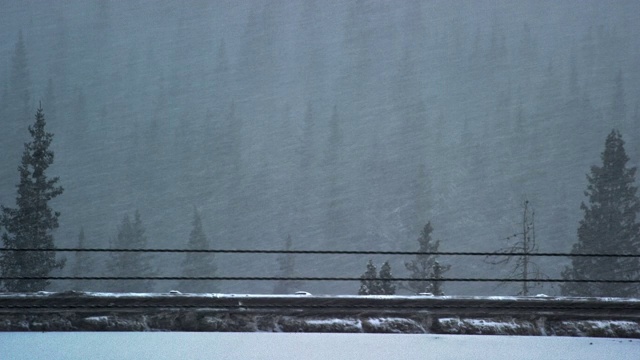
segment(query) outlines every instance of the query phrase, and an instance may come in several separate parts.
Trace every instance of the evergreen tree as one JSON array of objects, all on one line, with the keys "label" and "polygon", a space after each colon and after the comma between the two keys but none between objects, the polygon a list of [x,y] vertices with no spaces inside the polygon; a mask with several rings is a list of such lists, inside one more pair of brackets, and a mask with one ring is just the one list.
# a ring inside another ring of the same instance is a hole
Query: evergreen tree
[{"label": "evergreen tree", "polygon": [[88,144],[84,143],[87,141],[89,120],[87,109],[87,102],[83,90],[78,88],[76,89],[77,97],[72,106],[73,107],[72,118],[73,127],[71,132],[73,136],[73,144],[76,149],[85,149]]},{"label": "evergreen tree", "polygon": [[338,114],[337,107],[334,105],[329,125],[329,134],[326,145],[325,160],[324,168],[326,175],[325,182],[326,190],[325,194],[326,198],[326,223],[325,232],[330,247],[337,248],[342,244],[349,234],[350,227],[348,223],[347,209],[346,208],[348,203],[344,171],[344,140],[341,119]]},{"label": "evergreen tree", "polygon": [[[632,147],[631,152],[631,158],[635,160],[635,165],[638,166],[640,165],[640,139],[636,139]],[[640,108],[638,103],[636,103],[632,119],[631,126],[632,129],[640,129]]]},{"label": "evergreen tree", "polygon": [[[440,265],[438,261],[435,261],[432,269],[432,273],[431,277],[434,279],[442,279],[442,277],[443,273],[447,270],[446,268]],[[442,289],[442,281],[436,280],[434,280],[432,284],[432,294],[437,296],[441,296],[445,294],[444,293]]]},{"label": "evergreen tree", "polygon": [[[403,53],[399,61],[399,65],[392,84],[391,104],[395,123],[395,128],[388,136],[391,146],[393,159],[391,163],[392,189],[394,196],[400,203],[404,210],[400,215],[401,220],[407,229],[407,234],[413,234],[421,229],[423,219],[427,217],[433,204],[431,193],[431,177],[426,166],[427,160],[427,154],[440,151],[436,145],[438,141],[437,132],[437,127],[444,124],[429,121],[427,114],[427,109],[424,102],[425,79],[421,75],[420,64],[425,61],[424,36],[417,34],[408,35],[410,42],[405,43]],[[422,12],[420,2],[410,2],[409,9],[406,20],[419,29],[424,29]]]},{"label": "evergreen tree", "polygon": [[[295,259],[293,254],[281,254],[277,260],[279,267],[278,277],[284,277],[288,278],[296,276],[295,267]],[[295,288],[300,286],[299,282],[295,280],[279,280],[274,287],[274,294],[289,294],[293,292]],[[285,240],[285,250],[289,252],[292,248],[292,239],[289,234]]]},{"label": "evergreen tree", "polygon": [[[48,202],[63,193],[63,188],[57,185],[58,177],[48,178],[46,172],[54,159],[54,153],[49,148],[54,135],[45,131],[46,120],[44,116],[43,109],[39,106],[35,118],[35,123],[28,128],[32,140],[24,145],[24,150],[21,164],[19,168],[20,179],[16,201],[17,208],[2,207],[2,214],[0,218],[0,225],[6,230],[2,237],[5,248],[10,249],[32,248],[51,249],[55,247],[52,233],[58,226],[58,218],[61,213],[53,211]],[[48,276],[53,269],[61,269],[64,265],[64,260],[56,260],[54,251],[43,251],[41,252],[4,252],[0,264],[0,268],[4,277],[41,277]],[[4,290],[14,292],[30,292],[44,290],[51,282],[47,280],[4,280]]]},{"label": "evergreen tree", "polygon": [[[437,255],[422,254],[418,254],[413,261],[405,262],[405,267],[410,273],[411,278],[418,280],[408,282],[404,287],[417,294],[422,293],[434,293],[435,288],[442,293],[442,285],[431,280],[425,280],[434,278]],[[419,238],[417,240],[419,244],[418,252],[428,253],[437,252],[439,247],[440,241],[432,241],[431,236],[433,229],[429,221],[424,227]],[[438,272],[441,275],[450,269],[450,265],[442,265],[438,264]]]},{"label": "evergreen tree", "polygon": [[[182,275],[186,277],[211,276],[215,276],[217,269],[213,254],[205,253],[187,253],[182,265]],[[187,249],[192,250],[209,250],[209,243],[203,229],[200,215],[196,209],[194,209],[194,218],[192,224],[193,227],[190,233]],[[214,284],[202,281],[195,281],[185,280],[180,283],[179,288],[181,291],[194,292],[217,292],[218,290]]]},{"label": "evergreen tree", "polygon": [[367,265],[367,269],[364,274],[360,277],[361,285],[357,295],[376,295],[381,293],[382,291],[380,284],[377,278],[377,270],[371,259],[370,259]]},{"label": "evergreen tree", "polygon": [[232,73],[227,56],[226,45],[224,39],[221,39],[219,45],[216,57],[216,63],[213,74],[211,84],[213,91],[213,105],[216,113],[219,114],[223,113],[225,108],[232,98],[228,90],[230,86]]},{"label": "evergreen tree", "polygon": [[330,66],[329,63],[329,54],[325,51],[322,43],[317,41],[322,35],[324,28],[322,24],[322,1],[315,0],[303,1],[301,12],[297,26],[297,31],[299,35],[296,38],[295,44],[298,55],[298,75],[302,80],[302,93],[305,99],[313,99],[318,103],[324,103],[327,92],[326,88],[328,84]]},{"label": "evergreen tree", "polygon": [[2,87],[2,92],[0,96],[0,118],[4,119],[4,118],[8,117],[6,113],[8,108],[9,100],[9,87],[7,82],[4,82],[3,86]]},{"label": "evergreen tree", "polygon": [[[295,153],[297,162],[296,175],[295,213],[297,214],[297,221],[301,224],[308,224],[313,222],[313,212],[316,208],[317,199],[314,199],[318,191],[319,186],[318,181],[319,175],[316,171],[319,169],[317,157],[315,149],[316,137],[316,121],[312,104],[311,102],[307,102],[296,147]],[[313,231],[312,227],[308,226],[298,230],[298,236],[302,237],[309,236],[309,232]]]},{"label": "evergreen tree", "polygon": [[377,271],[376,267],[371,260],[369,260],[366,271],[361,277],[361,285],[358,294],[361,295],[391,295],[395,294],[396,288],[393,278],[391,267],[388,261],[383,264],[379,273]]},{"label": "evergreen tree", "polygon": [[13,107],[12,115],[16,118],[8,119],[14,123],[19,124],[21,119],[26,119],[30,111],[31,101],[31,82],[29,73],[26,47],[23,38],[22,30],[18,35],[18,39],[15,45],[14,54],[12,58],[12,63],[9,82],[10,90],[10,99],[9,106]]},{"label": "evergreen tree", "polygon": [[[11,61],[11,66],[9,74],[8,85],[5,89],[6,93],[3,96],[4,108],[0,121],[2,121],[3,139],[0,143],[0,150],[4,159],[8,160],[12,167],[16,165],[20,155],[21,144],[27,141],[27,136],[23,131],[26,126],[25,121],[29,120],[32,107],[31,102],[31,84],[26,47],[23,37],[22,31],[19,31],[18,38]],[[10,172],[5,171],[0,173],[0,186],[3,191],[8,191],[11,186],[11,182]]]},{"label": "evergreen tree", "polygon": [[[573,246],[572,254],[605,254],[610,253],[637,254],[640,240],[640,225],[635,218],[640,209],[640,199],[636,196],[637,188],[634,184],[637,167],[626,168],[629,159],[626,155],[622,138],[618,130],[613,130],[608,136],[605,143],[605,150],[601,153],[602,166],[592,166],[590,175],[587,175],[588,185],[585,194],[589,199],[589,204],[581,203],[584,217],[580,222],[578,230],[578,242]],[[637,258],[572,257],[570,266],[566,267],[562,274],[565,280],[617,280],[638,279],[640,270]],[[566,282],[561,287],[562,294],[573,296],[614,296],[629,297],[638,295],[638,284],[602,283],[578,283]]]},{"label": "evergreen tree", "polygon": [[[152,267],[151,262],[150,255],[139,252],[120,252],[113,255],[108,265],[108,269],[111,275],[116,277],[147,276],[154,276],[155,272]],[[144,234],[145,230],[142,224],[139,212],[136,210],[133,223],[128,215],[124,216],[121,226],[119,227],[117,237],[113,246],[119,249],[142,249],[146,247],[147,243],[147,239]],[[119,282],[110,284],[112,291],[129,292],[148,292],[152,291],[154,285],[152,280],[122,280]]]},{"label": "evergreen tree", "polygon": [[[220,185],[223,197],[229,205],[226,210],[222,215],[224,222],[224,227],[228,232],[227,236],[232,237],[240,236],[244,223],[242,219],[250,209],[250,202],[245,188],[242,187],[244,174],[243,167],[244,167],[242,154],[243,150],[242,137],[243,139],[243,122],[236,112],[236,106],[234,101],[232,101],[227,114],[222,123],[222,130],[219,132],[220,138],[219,144],[220,164],[218,168],[221,174]],[[228,210],[233,208],[233,212]]]},{"label": "evergreen tree", "polygon": [[[79,251],[81,252],[76,252],[74,265],[72,269],[72,276],[77,277],[87,276],[90,272],[91,266],[91,262],[89,258],[89,254],[87,252],[83,252]],[[85,235],[84,228],[81,228],[78,238],[78,242],[77,249],[84,249],[86,246],[86,240]],[[77,280],[72,284],[72,288],[78,290],[85,290],[85,281],[80,281]]]},{"label": "evergreen tree", "polygon": [[380,286],[381,294],[388,295],[394,295],[396,291],[396,287],[394,283],[392,274],[391,267],[388,261],[386,261],[381,268],[379,275],[379,282]]},{"label": "evergreen tree", "polygon": [[55,95],[55,91],[52,79],[49,77],[47,84],[43,101],[48,109],[48,118],[52,123],[56,124],[57,115],[56,117],[57,111],[56,104],[57,100]]},{"label": "evergreen tree", "polygon": [[623,80],[623,75],[621,70],[619,70],[615,78],[614,83],[614,89],[610,107],[610,116],[612,125],[618,128],[626,125],[626,120],[627,108],[625,100],[625,94]]}]

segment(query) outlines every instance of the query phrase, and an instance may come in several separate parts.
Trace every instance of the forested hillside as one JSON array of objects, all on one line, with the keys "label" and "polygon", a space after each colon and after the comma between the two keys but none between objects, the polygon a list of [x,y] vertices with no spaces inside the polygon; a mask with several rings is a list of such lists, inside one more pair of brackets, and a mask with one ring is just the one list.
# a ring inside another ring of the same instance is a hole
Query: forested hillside
[{"label": "forested hillside", "polygon": [[[51,205],[61,213],[54,237],[57,247],[81,245],[101,248],[120,244],[126,221],[135,217],[149,248],[188,248],[196,221],[210,248],[267,249],[416,250],[421,229],[430,221],[441,251],[493,251],[506,247],[521,230],[525,199],[535,211],[535,239],[540,251],[569,252],[575,242],[590,166],[600,164],[605,139],[614,127],[623,137],[630,166],[640,166],[640,1],[361,1],[333,0],[177,1],[109,0],[36,2],[0,0],[0,154],[0,205],[14,206],[21,153],[40,100],[51,133],[55,161],[49,171],[66,190]],[[295,274],[305,276],[360,276],[369,259],[361,256],[295,255]],[[277,255],[217,255],[213,268],[219,276],[279,275]],[[490,265],[481,258],[441,257],[451,277],[508,276],[511,268]],[[88,262],[87,275],[108,275],[116,262],[106,254],[64,254],[68,265],[56,274],[71,275],[77,260]],[[517,294],[518,283],[494,289],[494,284],[445,283],[446,295]],[[157,275],[180,275],[184,273],[185,254],[157,254],[149,259]],[[276,283],[220,282],[210,287],[222,292],[271,293]],[[358,282],[295,284],[312,293],[357,294]],[[567,258],[535,259],[545,274],[556,278],[569,263]],[[373,257],[376,265],[388,260],[395,276],[407,276],[404,256]],[[155,291],[168,291],[179,284],[167,281],[150,284]],[[83,283],[82,290],[104,290],[108,283]],[[68,282],[54,282],[51,290],[79,286]],[[545,287],[537,291],[558,294],[558,288]]]}]

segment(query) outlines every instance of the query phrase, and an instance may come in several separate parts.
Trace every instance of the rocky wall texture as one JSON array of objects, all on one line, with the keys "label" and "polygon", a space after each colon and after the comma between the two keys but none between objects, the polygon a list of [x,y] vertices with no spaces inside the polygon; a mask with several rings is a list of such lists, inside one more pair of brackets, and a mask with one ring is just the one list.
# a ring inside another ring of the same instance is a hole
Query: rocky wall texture
[{"label": "rocky wall texture", "polygon": [[424,333],[456,334],[517,335],[550,336],[578,336],[632,338],[640,338],[640,322],[635,320],[573,320],[543,317],[524,319],[512,317],[488,318],[447,317],[441,318],[427,315],[402,317],[351,316],[342,314],[315,316],[302,316],[259,314],[241,314],[200,311],[178,311],[171,310],[158,312],[122,312],[89,314],[69,311],[52,313],[48,312],[36,313],[0,313],[0,331],[201,331],[224,332],[325,332],[348,333],[405,333],[409,334]]},{"label": "rocky wall texture", "polygon": [[640,338],[640,299],[612,298],[515,297],[335,296],[314,296],[223,294],[183,294],[176,292],[166,294],[100,293],[68,292],[58,293],[41,292],[24,294],[0,293],[0,331],[200,331],[223,332],[328,332],[351,333],[408,333],[561,336],[574,336]]}]

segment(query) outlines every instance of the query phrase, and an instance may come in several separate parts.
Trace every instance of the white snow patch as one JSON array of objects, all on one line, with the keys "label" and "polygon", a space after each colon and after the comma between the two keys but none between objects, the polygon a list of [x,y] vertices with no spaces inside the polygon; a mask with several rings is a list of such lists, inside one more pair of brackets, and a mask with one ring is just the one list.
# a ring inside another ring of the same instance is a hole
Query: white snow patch
[{"label": "white snow patch", "polygon": [[406,329],[411,329],[411,332],[416,332],[429,333],[421,325],[411,319],[394,317],[383,317],[379,318],[368,318],[367,321],[373,328],[377,329],[386,333],[402,333],[408,330]]},{"label": "white snow patch", "polygon": [[362,322],[358,319],[341,319],[333,318],[329,319],[308,319],[304,321],[308,326],[327,329],[341,329],[342,331],[349,330],[354,330],[357,332],[362,332]]},{"label": "white snow patch", "polygon": [[513,322],[500,322],[481,319],[465,319],[464,322],[475,327],[485,329],[495,329],[495,332],[505,329],[513,329],[513,330],[523,327]]},{"label": "white snow patch", "polygon": [[85,321],[94,322],[107,322],[109,321],[109,317],[107,316],[91,316],[93,317],[88,317],[84,318]]},{"label": "white snow patch", "polygon": [[254,359],[313,360],[336,359],[347,360],[369,358],[415,360],[434,357],[440,360],[476,359],[481,358],[496,360],[530,360],[543,358],[592,360],[599,359],[640,359],[640,339],[605,339],[601,338],[456,335],[360,334],[262,333],[118,332],[0,332],[3,358],[15,360],[48,359],[82,360],[131,359],[152,359],[157,360],[180,359],[190,360],[201,359]]},{"label": "white snow patch", "polygon": [[405,318],[391,317],[387,317],[383,318],[368,318],[368,322],[373,325],[375,326],[379,326],[387,324],[392,322],[399,323],[412,323],[414,322],[410,320]]},{"label": "white snow patch", "polygon": [[376,326],[381,326],[383,322],[383,319],[377,318],[369,318],[368,320],[371,325]]},{"label": "white snow patch", "polygon": [[533,330],[532,325],[525,322],[520,324],[515,321],[499,321],[483,319],[469,318],[440,318],[438,321],[442,327],[454,332],[466,332],[471,331],[475,333],[477,331],[482,334],[522,334],[523,332],[527,333]]},{"label": "white snow patch", "polygon": [[463,322],[458,318],[441,318],[437,320],[442,324],[445,324],[449,326],[453,326],[457,328],[463,325]]},{"label": "white snow patch", "polygon": [[361,327],[361,323],[359,320],[347,319],[337,319],[331,318],[333,319],[316,319],[306,320],[306,323],[312,325],[333,325],[352,326]]},{"label": "white snow patch", "polygon": [[584,320],[580,321],[562,321],[563,327],[569,329],[573,328],[582,331],[589,331],[593,332],[592,329],[596,329],[609,335],[609,336],[613,336],[622,332],[632,333],[637,332],[640,327],[638,323],[632,321],[616,320]]}]

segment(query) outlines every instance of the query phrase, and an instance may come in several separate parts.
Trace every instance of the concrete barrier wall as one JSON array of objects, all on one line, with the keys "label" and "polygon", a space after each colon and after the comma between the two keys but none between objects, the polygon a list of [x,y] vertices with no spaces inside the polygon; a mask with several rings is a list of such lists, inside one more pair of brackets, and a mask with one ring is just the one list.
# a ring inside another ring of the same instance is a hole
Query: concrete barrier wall
[{"label": "concrete barrier wall", "polygon": [[512,297],[351,296],[296,296],[217,294],[130,294],[64,292],[65,293],[0,294],[0,331],[206,331],[229,332],[312,332],[478,334],[552,336],[576,336],[640,338],[640,300],[612,298]]}]

